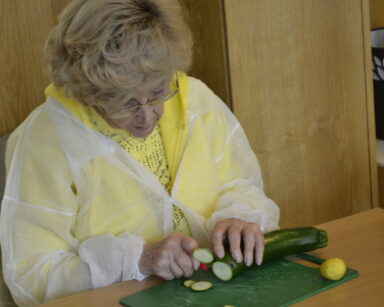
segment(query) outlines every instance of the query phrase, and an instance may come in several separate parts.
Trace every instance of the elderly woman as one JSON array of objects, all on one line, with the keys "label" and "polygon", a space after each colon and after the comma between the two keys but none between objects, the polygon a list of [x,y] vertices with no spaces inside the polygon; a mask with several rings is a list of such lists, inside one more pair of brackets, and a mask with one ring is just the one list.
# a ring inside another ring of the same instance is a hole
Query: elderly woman
[{"label": "elderly woman", "polygon": [[35,110],[15,131],[8,142],[6,162],[8,174],[1,215],[1,237],[4,277],[16,303],[22,306],[30,306],[80,291],[131,279],[142,280],[151,274],[170,279],[191,275],[199,266],[191,257],[191,253],[197,246],[211,246],[219,258],[224,254],[223,241],[228,241],[230,251],[236,260],[260,264],[263,256],[263,233],[278,226],[279,211],[276,205],[264,195],[259,165],[238,122],[224,104],[201,82],[185,74],[191,59],[191,35],[183,22],[180,7],[176,0],[75,0],[63,11],[58,24],[49,35],[46,46],[49,73],[52,83],[46,90],[47,101]]}]

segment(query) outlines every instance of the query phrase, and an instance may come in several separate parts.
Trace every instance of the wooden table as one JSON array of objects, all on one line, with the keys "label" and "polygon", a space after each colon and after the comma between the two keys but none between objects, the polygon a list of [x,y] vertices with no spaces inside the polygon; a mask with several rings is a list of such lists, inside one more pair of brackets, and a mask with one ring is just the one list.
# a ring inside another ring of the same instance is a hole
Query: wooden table
[{"label": "wooden table", "polygon": [[[329,245],[325,248],[314,251],[311,254],[321,258],[340,257],[346,262],[348,266],[360,272],[360,277],[297,303],[295,306],[360,306],[384,306],[384,209],[374,209],[319,225],[318,227],[327,231],[329,238]],[[50,302],[38,306],[51,307],[116,307],[121,306],[118,302],[120,298],[152,286],[162,281],[158,278],[152,277],[142,282],[132,281],[118,283],[107,287],[84,292],[68,297]]]}]

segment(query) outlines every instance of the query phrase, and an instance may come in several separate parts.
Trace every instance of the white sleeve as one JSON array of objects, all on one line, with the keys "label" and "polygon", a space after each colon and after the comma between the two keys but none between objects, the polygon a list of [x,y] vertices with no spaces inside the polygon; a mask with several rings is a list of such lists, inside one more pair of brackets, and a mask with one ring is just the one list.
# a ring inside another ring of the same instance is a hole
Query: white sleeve
[{"label": "white sleeve", "polygon": [[82,260],[88,264],[91,274],[91,279],[93,287],[96,288],[106,286],[119,281],[123,281],[135,279],[140,281],[149,276],[140,273],[138,265],[142,253],[144,241],[143,238],[127,233],[126,233],[116,237],[110,234],[103,235],[85,240],[80,246],[79,250],[79,254]]},{"label": "white sleeve", "polygon": [[250,146],[247,138],[240,124],[230,111],[223,107],[223,113],[219,114],[214,129],[220,129],[222,137],[215,137],[211,143],[213,147],[212,151],[217,153],[215,161],[217,163],[222,187],[222,193],[218,200],[216,210],[208,220],[207,223],[209,233],[216,223],[220,220],[228,218],[238,218],[248,222],[256,222],[264,233],[278,228],[279,218],[279,209],[275,202],[268,198],[264,192],[261,171],[257,158]]},{"label": "white sleeve", "polygon": [[79,199],[73,189],[73,181],[66,157],[47,128],[35,134],[31,129],[27,137],[21,133],[11,137],[10,146],[7,153],[8,169],[7,182],[1,209],[0,236],[3,259],[3,273],[5,281],[16,303],[20,306],[31,306],[95,287],[99,287],[123,280],[136,279],[140,280],[144,278],[138,270],[138,260],[142,254],[143,239],[126,233],[118,237],[106,235],[82,241],[76,237],[76,226],[78,213],[80,209]]}]

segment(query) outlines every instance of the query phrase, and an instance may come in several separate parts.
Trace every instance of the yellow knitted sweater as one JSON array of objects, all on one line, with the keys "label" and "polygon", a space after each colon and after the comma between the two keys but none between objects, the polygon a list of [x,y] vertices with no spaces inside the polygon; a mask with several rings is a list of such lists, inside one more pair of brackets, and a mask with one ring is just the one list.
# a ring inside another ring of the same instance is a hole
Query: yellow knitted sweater
[{"label": "yellow knitted sweater", "polygon": [[[172,187],[169,169],[159,126],[157,124],[151,134],[145,138],[137,138],[133,136],[125,130],[113,128],[92,108],[88,106],[87,111],[90,122],[94,129],[111,138],[115,141],[138,161],[141,163],[155,175],[166,190],[170,193]],[[173,229],[177,232],[181,233],[185,235],[190,235],[189,226],[181,210],[177,207],[173,205]]]}]

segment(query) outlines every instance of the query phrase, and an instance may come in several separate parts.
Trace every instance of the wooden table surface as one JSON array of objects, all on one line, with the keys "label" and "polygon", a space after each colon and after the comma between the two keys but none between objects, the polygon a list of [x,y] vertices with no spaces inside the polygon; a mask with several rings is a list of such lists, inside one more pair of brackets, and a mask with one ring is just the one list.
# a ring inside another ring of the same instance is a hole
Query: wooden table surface
[{"label": "wooden table surface", "polygon": [[[309,253],[321,258],[340,257],[346,262],[347,266],[359,271],[361,277],[357,278],[295,304],[294,306],[346,306],[350,307],[357,306],[375,307],[384,306],[384,210],[380,208],[374,209],[319,225],[318,227],[328,232],[329,242],[328,247]],[[81,293],[40,305],[46,307],[116,307],[121,306],[118,302],[121,298],[159,283],[161,279],[152,277],[142,282],[130,281],[118,283],[110,286]]]}]

